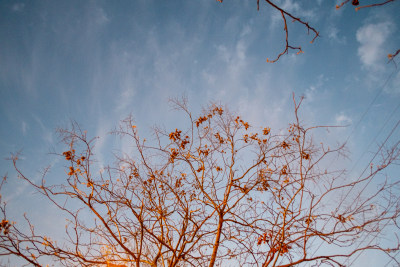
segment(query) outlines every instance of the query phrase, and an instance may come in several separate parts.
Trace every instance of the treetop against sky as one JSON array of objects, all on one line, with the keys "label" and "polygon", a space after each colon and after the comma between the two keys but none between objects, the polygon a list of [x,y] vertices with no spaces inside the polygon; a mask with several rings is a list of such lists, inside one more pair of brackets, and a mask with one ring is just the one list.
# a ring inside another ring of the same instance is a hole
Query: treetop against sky
[{"label": "treetop against sky", "polygon": [[[342,1],[260,1],[257,11],[257,1],[182,1],[165,2],[151,1],[89,1],[85,2],[41,1],[1,1],[0,6],[0,121],[0,149],[2,159],[9,158],[11,153],[22,151],[18,163],[24,174],[37,183],[41,180],[43,167],[53,165],[47,177],[49,185],[64,182],[67,174],[61,168],[65,162],[48,151],[65,152],[66,147],[60,141],[55,128],[68,128],[72,119],[91,137],[96,137],[95,146],[96,168],[100,169],[116,161],[112,153],[132,151],[132,144],[109,133],[128,115],[132,115],[141,137],[154,140],[151,127],[157,125],[169,132],[187,127],[184,114],[174,111],[168,103],[169,98],[186,96],[192,114],[197,116],[211,102],[227,107],[252,125],[271,128],[276,133],[286,131],[287,125],[294,120],[293,92],[296,99],[305,96],[298,114],[304,128],[316,125],[337,125],[346,127],[315,130],[314,135],[332,147],[337,143],[346,142],[347,158],[339,160],[338,169],[347,168],[349,176],[359,177],[384,142],[389,148],[399,140],[400,130],[396,127],[400,113],[400,76],[397,56],[389,63],[388,53],[394,55],[400,46],[400,1],[394,1],[382,6],[356,10],[351,1],[341,6]],[[8,174],[7,182],[3,186],[2,199],[8,202],[8,216],[19,219],[27,212],[38,230],[48,230],[56,236],[62,236],[64,230],[57,227],[66,223],[62,217],[54,218],[55,209],[37,195],[27,183],[18,179],[10,161],[1,160],[2,175]],[[377,266],[382,264],[381,255],[372,254],[359,256],[352,266]],[[271,2],[306,23],[318,32],[318,37],[303,24],[286,15],[286,28],[281,12],[268,3]],[[273,64],[265,62],[267,58],[273,61],[285,50],[286,30],[289,45],[301,48],[302,53],[295,49],[290,49]],[[392,167],[384,170],[391,179],[398,177],[398,169]],[[377,1],[360,1],[360,6],[373,4]],[[40,213],[33,212],[36,207],[43,207]]]}]

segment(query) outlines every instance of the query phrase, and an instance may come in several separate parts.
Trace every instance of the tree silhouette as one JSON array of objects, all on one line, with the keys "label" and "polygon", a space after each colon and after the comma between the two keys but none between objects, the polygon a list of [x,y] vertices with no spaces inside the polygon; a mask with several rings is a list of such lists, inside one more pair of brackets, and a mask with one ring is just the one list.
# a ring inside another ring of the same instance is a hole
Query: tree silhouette
[{"label": "tree silhouette", "polygon": [[[0,225],[0,255],[21,258],[34,266],[43,266],[50,261],[67,266],[268,266],[293,266],[301,263],[328,264],[341,267],[344,261],[365,251],[376,250],[390,257],[400,248],[398,239],[388,247],[379,243],[376,238],[369,242],[364,241],[366,237],[379,237],[382,230],[397,226],[396,221],[400,212],[398,183],[378,175],[399,158],[399,143],[385,151],[379,150],[382,159],[379,165],[370,167],[367,174],[354,178],[348,177],[344,170],[333,169],[330,162],[344,152],[343,144],[333,148],[313,141],[312,131],[330,126],[304,127],[297,115],[301,102],[295,103],[295,120],[286,130],[273,132],[267,125],[256,127],[219,105],[211,105],[198,117],[193,117],[184,100],[172,103],[185,114],[188,120],[187,128],[168,131],[156,127],[154,140],[142,139],[132,117],[127,117],[113,133],[129,141],[134,151],[116,156],[116,163],[99,172],[95,171],[94,142],[75,122],[70,129],[59,130],[67,149],[58,155],[65,163],[65,182],[58,185],[46,185],[44,174],[41,182],[35,183],[18,168],[18,155],[13,156],[13,163],[20,178],[28,183],[64,213],[69,222],[66,226],[65,243],[36,231],[26,216],[30,229],[22,229],[7,216],[5,202],[1,207],[3,219]],[[364,189],[371,183],[375,184],[373,191]],[[327,249],[318,253],[319,245]]]},{"label": "tree silhouette", "polygon": [[[289,33],[287,19],[289,19],[293,22],[299,23],[304,26],[307,30],[308,34],[312,33],[312,38],[310,42],[311,44],[319,37],[319,33],[316,27],[310,25],[308,22],[284,8],[280,4],[274,3],[276,1],[264,0],[267,5],[280,13],[284,24],[285,40],[285,45],[283,50],[272,60],[268,58],[265,60],[270,63],[274,63],[278,61],[284,54],[288,54],[290,50],[295,50],[297,54],[303,53],[301,46],[293,45],[289,42]],[[383,2],[364,5],[359,6],[359,1],[355,0],[351,1],[352,5],[356,6],[355,11],[366,8],[372,8],[381,6],[389,4],[397,0],[387,0]],[[393,60],[400,52],[400,48],[396,51],[388,54],[389,62],[394,62]],[[339,9],[350,2],[350,0],[346,0],[337,5],[336,4],[336,9]],[[260,0],[257,0],[257,10],[259,10]],[[222,4],[223,0],[216,0]]]}]

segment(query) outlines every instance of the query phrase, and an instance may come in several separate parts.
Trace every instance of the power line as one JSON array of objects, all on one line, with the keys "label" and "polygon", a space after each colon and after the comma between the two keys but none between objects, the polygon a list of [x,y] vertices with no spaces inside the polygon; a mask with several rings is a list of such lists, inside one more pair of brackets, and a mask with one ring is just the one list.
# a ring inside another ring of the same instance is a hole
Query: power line
[{"label": "power line", "polygon": [[[395,72],[394,70],[388,77],[385,81],[383,85],[373,100],[369,105],[356,124],[353,128],[351,132],[348,136],[345,142],[346,144],[354,132],[355,130],[364,118],[368,112],[371,107],[375,102],[384,89]],[[351,169],[350,172],[352,172],[358,163],[368,150],[371,145],[375,142],[377,138],[383,130],[386,125],[391,118],[395,113],[399,107],[400,103],[398,105],[391,114],[370,143],[367,147],[363,152]],[[370,164],[376,156],[376,153],[375,156],[370,161],[370,162],[364,170],[359,176],[356,182],[358,182]],[[348,196],[353,189],[355,187],[351,187],[347,194],[346,193],[346,197],[342,199],[339,205],[339,206],[343,203],[344,199]],[[328,168],[332,165],[332,161],[331,163]],[[378,151],[380,151],[380,147]]]},{"label": "power line", "polygon": [[[393,127],[390,133],[382,144],[381,144],[376,152],[373,157],[363,171],[359,176],[356,182],[360,181],[361,178],[364,173],[368,168],[378,154],[378,152],[382,149],[384,145],[388,140],[391,136],[397,127],[399,126],[400,120],[399,120],[395,126],[396,127]],[[385,123],[379,132],[381,132],[383,128],[384,128],[391,117],[400,106],[400,103],[399,103],[395,110],[392,112],[391,116],[387,119]],[[360,195],[365,189],[368,186],[372,179],[371,178],[361,191],[357,197],[361,196]],[[351,187],[344,199],[347,197],[354,187]],[[376,135],[373,141],[374,143],[374,141],[379,134],[377,135]],[[342,200],[339,206],[343,203],[343,198]],[[365,152],[364,152],[362,156],[359,159],[363,156]]]},{"label": "power line", "polygon": [[362,115],[356,124],[354,125],[352,130],[346,139],[345,143],[347,143],[351,136],[364,118],[372,106],[378,98],[383,91],[383,90],[387,85],[389,81],[396,72],[398,72],[398,70],[396,69],[388,76],[381,88],[375,96],[371,103],[369,104],[367,108]]},{"label": "power line", "polygon": [[[360,124],[372,106],[376,101],[384,89],[387,85],[394,74],[399,71],[394,70],[387,78],[374,98],[362,115],[356,124],[354,125],[352,130],[346,139],[345,143],[349,142],[348,141],[355,131],[355,130]],[[396,112],[400,106],[400,103],[399,103],[375,136],[368,146],[361,155],[353,166],[351,170],[352,171],[370,147],[376,140],[391,118]],[[374,156],[370,161],[370,162],[357,179],[356,182],[360,181],[361,177],[368,168],[368,167],[382,148],[394,131],[398,126],[400,122],[400,119],[384,142],[379,148],[376,152]],[[340,207],[344,200],[354,188],[352,186],[348,192],[347,191],[346,197],[341,200],[341,204],[337,205]],[[312,254],[313,257],[316,252],[320,249],[323,243],[321,243],[318,247]],[[321,229],[323,230],[326,226],[330,220],[329,218]],[[368,185],[372,179],[371,178],[367,184],[360,193],[361,194],[365,189]],[[328,168],[333,164],[331,163]],[[312,246],[312,241],[311,244]]]},{"label": "power line", "polygon": [[389,265],[400,253],[400,251],[398,251],[388,263],[387,261],[387,263],[384,267],[390,266]]},{"label": "power line", "polygon": [[[400,120],[398,120],[398,121],[389,134],[386,138],[384,142],[380,145],[379,149],[377,150],[372,158],[363,171],[359,176],[356,181],[357,182],[361,180],[362,176],[367,169],[383,147],[384,145],[389,139],[400,124]],[[367,183],[362,190],[361,190],[356,198],[359,198],[366,188],[370,183],[372,180],[373,176],[369,179]],[[338,206],[342,206],[341,205],[346,197],[348,196],[351,191],[353,187],[347,192],[347,193],[345,197],[343,198],[341,202]],[[320,249],[323,243],[320,243],[320,244],[316,250],[315,249],[311,256],[314,256],[316,252]],[[328,223],[329,223],[330,219],[328,219],[328,221],[324,224],[323,229],[325,228]],[[359,256],[364,251],[361,251],[356,258],[356,260]],[[360,243],[364,242],[365,239]],[[347,261],[350,259],[348,258],[346,261]],[[358,245],[357,249],[359,247]],[[372,242],[373,238],[371,241]]]},{"label": "power line", "polygon": [[[373,158],[370,162],[371,163],[374,158],[375,158],[377,154],[382,148],[384,143],[388,142],[387,141],[400,124],[400,120],[399,120],[396,125],[392,128],[392,130],[388,136],[385,140],[383,144],[380,146],[378,150],[375,154]],[[364,187],[359,193],[356,199],[360,197],[362,192],[363,192],[370,183],[372,180],[373,179],[369,179],[367,184]],[[355,258],[352,262],[351,265],[364,251],[363,249]],[[373,240],[377,237],[377,233],[374,238],[372,238],[368,245],[370,245]],[[364,238],[364,239],[356,249],[358,249],[363,242],[364,242],[366,238]],[[389,221],[388,220],[384,227],[386,227]],[[363,174],[368,167],[368,166],[364,169]],[[345,261],[349,261],[349,257],[348,259]]]}]

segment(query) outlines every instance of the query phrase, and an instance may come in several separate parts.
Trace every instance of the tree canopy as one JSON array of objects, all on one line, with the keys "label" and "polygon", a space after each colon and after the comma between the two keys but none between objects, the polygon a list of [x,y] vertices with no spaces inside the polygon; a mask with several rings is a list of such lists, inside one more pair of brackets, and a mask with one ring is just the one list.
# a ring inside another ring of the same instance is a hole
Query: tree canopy
[{"label": "tree canopy", "polygon": [[[97,128],[109,127],[110,121],[119,125],[110,133],[120,138],[125,146],[120,152],[103,146],[96,130],[87,131],[88,125],[75,123],[57,130],[61,144],[51,155],[54,164],[38,174],[25,166],[22,153],[11,154],[12,175],[5,175],[0,185],[0,266],[20,263],[29,266],[279,266],[352,266],[365,253],[378,254],[399,265],[400,242],[397,236],[400,207],[399,180],[392,176],[393,167],[399,164],[400,146],[398,138],[390,146],[388,140],[400,124],[399,120],[358,175],[344,168],[348,153],[346,142],[333,145],[322,137],[321,132],[338,131],[338,125],[307,125],[300,114],[303,98],[293,98],[293,111],[279,104],[269,109],[257,110],[257,119],[249,112],[236,113],[236,104],[249,95],[260,98],[258,107],[271,105],[265,101],[276,88],[266,80],[283,71],[281,82],[285,81],[292,61],[277,67],[278,72],[268,72],[275,65],[261,64],[267,68],[257,73],[258,66],[250,66],[246,52],[259,49],[258,37],[247,43],[251,18],[243,28],[243,33],[228,54],[225,43],[218,38],[211,41],[214,52],[198,54],[172,72],[177,60],[191,55],[195,48],[181,49],[193,43],[192,35],[186,39],[189,33],[204,30],[198,27],[175,32],[175,27],[191,20],[190,12],[182,12],[185,16],[183,20],[154,21],[165,10],[156,3],[158,9],[140,15],[147,3],[122,11],[106,13],[111,4],[104,6],[91,5],[72,16],[60,4],[56,7],[68,18],[62,22],[57,19],[47,20],[47,14],[61,14],[33,6],[34,17],[1,31],[4,40],[12,40],[0,56],[13,71],[1,75],[2,88],[11,87],[4,103],[16,95],[13,90],[22,84],[25,90],[45,86],[52,89],[34,97],[41,99],[50,96],[55,86],[65,83],[66,88],[79,88],[74,91],[61,91],[60,98],[47,98],[51,105],[42,109],[44,113],[59,113],[58,122],[64,115],[93,113],[87,120],[104,119],[104,115],[86,107],[96,101],[103,113],[114,109],[114,116]],[[193,112],[185,98],[172,100],[172,105],[185,118],[176,126],[155,127],[150,134],[145,134],[139,119],[129,116],[118,124],[121,113],[130,109],[143,120],[150,118],[131,107],[140,103],[147,114],[155,104],[154,97],[169,91],[181,77],[197,77],[200,72],[203,78],[177,82],[182,87],[212,86],[209,99],[231,95],[239,100],[226,106],[212,102],[200,112]],[[262,5],[275,11],[283,27],[278,30],[284,41],[280,52],[271,52],[269,63],[275,63],[291,52],[304,53],[293,34],[300,27],[309,34],[306,40],[312,43],[321,38],[318,24],[310,23],[294,9],[287,9],[282,1],[253,1],[254,13],[245,14],[250,19]],[[57,216],[67,221],[53,226],[62,231],[61,237],[46,228],[31,215],[42,216],[44,207],[25,204],[16,207],[25,215],[18,218],[7,199],[7,181],[18,176],[16,184],[24,187],[15,197],[26,193],[26,186],[57,212]],[[309,69],[300,63],[295,70],[308,69],[298,77],[313,76],[300,86],[306,95],[320,87],[330,84],[326,91],[351,85],[343,75],[358,76],[348,70],[359,62],[351,58],[353,64],[331,76],[331,70],[319,72],[325,61]],[[388,19],[376,27],[369,22],[350,35],[362,45],[348,53],[359,53],[360,59],[372,50],[379,51],[394,27]],[[359,12],[393,4],[394,0],[364,4],[364,1],[337,1],[336,9],[352,6]],[[283,108],[280,114],[293,112],[293,121],[282,129],[271,125],[270,110]],[[9,5],[5,22],[12,24],[27,13],[24,4]],[[335,105],[343,100],[346,89],[337,89],[330,116],[340,114],[339,119],[323,121],[352,121]],[[127,40],[131,27],[117,33],[116,28],[129,24],[128,18],[141,16],[143,20],[134,26],[136,31]],[[86,21],[63,28],[72,17],[86,16],[86,12],[92,17]],[[19,125],[23,140],[31,133],[29,123],[23,120]],[[366,40],[383,30],[387,31],[371,49]],[[61,35],[66,49],[49,50],[47,44],[58,43]],[[18,34],[7,36],[22,29],[32,36],[21,43]],[[93,65],[76,64],[80,56],[85,56],[89,53]],[[386,60],[386,56],[375,53],[363,67],[375,67],[375,56]],[[238,19],[229,28],[233,40],[242,21]],[[367,92],[359,88],[357,94],[346,100],[352,104]],[[331,101],[331,95],[314,101],[313,108]],[[398,50],[385,52],[390,63],[400,54]],[[48,132],[41,119],[32,115],[34,122],[42,128],[41,134]],[[390,82],[389,76],[370,105],[378,105],[375,101]],[[147,103],[138,92],[153,87],[158,88],[147,95]],[[162,34],[160,39],[147,36],[154,27]],[[85,98],[80,89],[90,83],[92,91]],[[103,88],[101,101],[93,98],[97,86]],[[100,48],[96,47],[107,34],[113,36]],[[173,17],[179,3],[169,8],[168,16]],[[32,32],[27,28],[36,23],[44,26]],[[65,67],[56,67],[54,63],[72,60]],[[199,43],[207,43],[211,34],[201,36]],[[49,109],[61,99],[65,103],[57,109]],[[398,105],[381,127],[380,132],[398,109]],[[245,94],[232,94],[234,85],[239,92],[244,88]],[[184,36],[187,42],[175,43],[178,36]],[[9,101],[8,120],[14,121]],[[21,54],[22,64],[11,65]],[[221,21],[215,21],[203,32],[207,32]],[[107,66],[103,71],[81,72]],[[114,80],[100,79],[110,74],[111,69]],[[361,140],[363,133],[360,129],[354,137]],[[38,65],[46,63],[48,67],[38,71]],[[56,77],[54,83],[46,81],[49,76]],[[202,67],[194,67],[201,56]],[[374,77],[377,72],[369,72],[365,77]],[[222,61],[226,71],[218,72]],[[384,100],[396,100],[389,93]],[[13,47],[20,43],[25,46],[19,50]],[[339,47],[335,54],[345,56]],[[132,82],[138,76],[144,83]],[[380,113],[375,118],[381,119],[387,113]],[[203,13],[194,24],[205,19]],[[83,83],[68,83],[75,78]],[[262,100],[259,92],[268,92]],[[13,128],[3,127],[13,135]],[[120,22],[109,18],[119,18],[125,16]],[[121,90],[108,90],[115,85]],[[77,113],[64,113],[71,108]],[[168,41],[167,49],[159,49]],[[8,50],[16,54],[8,58]],[[68,74],[63,81],[60,73]],[[33,72],[24,73],[25,67]],[[343,83],[330,83],[342,79]]]},{"label": "tree canopy", "polygon": [[[74,122],[70,129],[59,129],[66,150],[57,154],[65,163],[65,183],[48,186],[45,173],[39,183],[35,182],[18,168],[18,154],[12,159],[20,178],[26,181],[50,202],[63,212],[68,220],[64,241],[54,240],[48,235],[37,232],[27,217],[30,230],[22,229],[7,216],[6,203],[1,208],[4,217],[1,223],[0,254],[21,258],[34,266],[43,266],[50,261],[67,266],[205,266],[290,266],[307,263],[343,266],[365,251],[376,250],[390,257],[400,248],[398,241],[387,246],[374,239],[369,242],[370,235],[380,236],[382,230],[397,227],[399,192],[399,182],[380,175],[385,169],[399,159],[399,145],[378,151],[382,157],[380,166],[371,166],[368,172],[359,177],[348,177],[345,170],[337,169],[329,163],[344,153],[344,145],[332,147],[314,141],[313,132],[321,128],[329,128],[334,126],[303,126],[298,115],[301,101],[294,101],[295,120],[284,130],[272,130],[267,125],[255,126],[242,116],[230,112],[229,108],[214,104],[209,105],[200,116],[194,116],[190,111],[185,100],[174,102],[175,107],[187,115],[187,128],[166,130],[155,127],[153,139],[141,138],[133,117],[128,117],[112,132],[128,141],[134,151],[115,155],[116,163],[96,172],[94,149],[96,142]],[[364,190],[369,183],[375,184],[373,192]]]}]

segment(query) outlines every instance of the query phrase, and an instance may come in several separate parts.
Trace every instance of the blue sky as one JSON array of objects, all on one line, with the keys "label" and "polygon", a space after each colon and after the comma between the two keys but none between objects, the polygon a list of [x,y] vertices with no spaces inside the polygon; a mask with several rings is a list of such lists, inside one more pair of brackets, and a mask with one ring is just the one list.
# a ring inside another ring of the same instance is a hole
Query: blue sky
[{"label": "blue sky", "polygon": [[[10,162],[5,159],[13,152],[22,150],[21,167],[35,178],[39,177],[40,168],[57,162],[48,152],[50,148],[59,146],[55,128],[67,126],[71,119],[81,124],[91,136],[98,136],[97,153],[100,163],[110,163],[109,152],[118,145],[114,137],[107,134],[122,119],[132,113],[144,135],[153,124],[161,124],[172,129],[181,125],[180,115],[170,109],[168,98],[186,95],[195,114],[211,101],[222,103],[239,112],[255,125],[269,125],[276,130],[285,127],[293,118],[292,94],[305,96],[301,116],[306,125],[350,125],[346,128],[326,134],[327,142],[349,140],[349,167],[360,159],[361,169],[379,143],[383,141],[400,118],[400,73],[394,64],[387,64],[387,55],[400,48],[400,1],[378,8],[355,11],[351,4],[335,11],[336,1],[309,0],[305,1],[284,0],[276,1],[317,29],[321,36],[311,45],[312,37],[303,26],[289,21],[289,38],[293,44],[302,46],[304,54],[289,53],[274,64],[265,63],[267,58],[274,58],[283,48],[285,36],[279,14],[260,1],[260,11],[257,11],[256,1],[225,0],[222,4],[214,0],[190,1],[165,1],[137,0],[133,1],[0,1],[0,164],[1,174],[10,174],[6,192],[14,213],[21,215],[29,206],[24,200],[34,198],[29,188],[17,181]],[[389,142],[399,140],[400,132],[397,128]],[[399,176],[398,168],[393,174]]]}]

